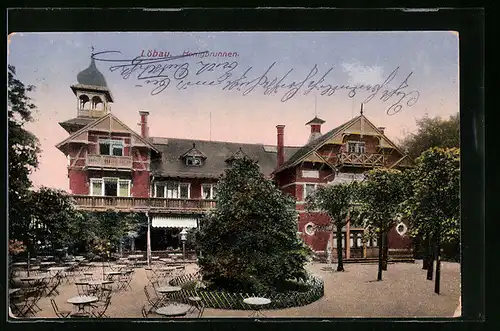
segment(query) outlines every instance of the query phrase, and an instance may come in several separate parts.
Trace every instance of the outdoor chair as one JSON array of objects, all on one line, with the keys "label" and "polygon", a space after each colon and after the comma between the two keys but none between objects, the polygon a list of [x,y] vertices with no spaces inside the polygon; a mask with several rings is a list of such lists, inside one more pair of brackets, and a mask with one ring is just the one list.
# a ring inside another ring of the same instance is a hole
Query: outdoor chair
[{"label": "outdoor chair", "polygon": [[40,299],[42,295],[42,288],[36,287],[34,288],[29,288],[22,290],[22,294],[23,300],[18,302],[13,305],[14,306],[15,314],[21,317],[25,317],[29,314],[34,315],[41,310],[37,305],[37,303]]},{"label": "outdoor chair", "polygon": [[55,276],[54,276],[48,284],[47,291],[47,296],[58,295],[59,293],[57,289],[60,284],[62,280],[62,278],[57,275]]},{"label": "outdoor chair", "polygon": [[202,297],[195,296],[193,297],[188,297],[188,301],[189,301],[192,307],[192,309],[190,309],[190,312],[192,312],[196,310],[198,311],[198,318],[202,317],[205,307],[201,298]]},{"label": "outdoor chair", "polygon": [[147,300],[151,307],[149,307],[151,308],[147,311],[150,312],[157,309],[158,308],[160,303],[161,303],[161,298],[157,296],[152,296],[149,292],[146,285],[145,287],[144,285],[144,290]]},{"label": "outdoor chair", "polygon": [[104,302],[97,302],[91,306],[95,308],[92,311],[92,315],[97,318],[108,317],[105,314],[111,302],[111,297],[107,297],[106,301]]},{"label": "outdoor chair", "polygon": [[88,295],[90,288],[88,284],[84,282],[75,282],[75,285],[77,288],[78,295]]},{"label": "outdoor chair", "polygon": [[97,295],[99,299],[99,302],[106,302],[106,300],[112,296],[112,290],[108,288],[102,288]]},{"label": "outdoor chair", "polygon": [[59,309],[54,299],[50,299],[51,303],[52,306],[55,313],[58,318],[68,318],[71,313],[71,311],[63,311],[59,310]]},{"label": "outdoor chair", "polygon": [[149,317],[148,316],[148,312],[146,308],[146,305],[144,305],[141,309],[142,316],[145,318]]},{"label": "outdoor chair", "polygon": [[132,279],[132,272],[122,272],[119,276],[118,281],[120,285],[119,284],[119,289],[122,290],[127,290],[127,288],[128,288],[132,289],[130,285],[130,283]]}]

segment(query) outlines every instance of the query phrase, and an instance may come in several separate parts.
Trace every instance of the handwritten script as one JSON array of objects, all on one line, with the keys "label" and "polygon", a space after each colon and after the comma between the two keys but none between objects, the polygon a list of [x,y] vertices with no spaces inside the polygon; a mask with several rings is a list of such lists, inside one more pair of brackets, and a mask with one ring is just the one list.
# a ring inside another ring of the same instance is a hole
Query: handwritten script
[{"label": "handwritten script", "polygon": [[400,68],[396,67],[383,81],[377,84],[337,84],[329,82],[330,75],[334,67],[321,72],[316,64],[312,65],[308,73],[299,79],[290,79],[291,74],[297,69],[291,68],[283,74],[275,74],[278,63],[273,61],[265,70],[257,70],[251,66],[243,67],[236,61],[202,61],[195,56],[204,52],[187,55],[172,56],[159,58],[148,58],[139,56],[131,60],[123,59],[112,59],[113,55],[122,54],[118,51],[105,51],[92,54],[92,58],[98,61],[112,63],[109,69],[113,72],[118,72],[125,81],[131,78],[138,80],[137,88],[146,85],[152,87],[151,95],[158,95],[169,89],[184,90],[203,87],[217,88],[226,91],[234,91],[244,96],[260,93],[267,95],[279,95],[281,102],[285,102],[301,94],[306,96],[315,91],[322,96],[333,96],[343,92],[352,98],[358,94],[365,96],[363,103],[367,103],[376,98],[389,105],[386,111],[389,116],[399,113],[404,107],[411,107],[418,101],[420,93],[416,90],[409,90],[409,81],[413,72],[400,76]]}]

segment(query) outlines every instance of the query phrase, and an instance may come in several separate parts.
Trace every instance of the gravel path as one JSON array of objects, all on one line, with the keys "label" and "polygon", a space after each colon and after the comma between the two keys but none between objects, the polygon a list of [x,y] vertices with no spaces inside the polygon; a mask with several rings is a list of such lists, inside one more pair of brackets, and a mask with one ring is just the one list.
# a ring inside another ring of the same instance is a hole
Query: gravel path
[{"label": "gravel path", "polygon": [[[460,266],[456,263],[442,263],[441,290],[441,295],[434,294],[434,282],[426,280],[426,271],[421,269],[421,260],[414,264],[408,263],[389,264],[388,269],[383,275],[383,281],[377,283],[377,264],[347,264],[344,272],[325,271],[325,264],[313,263],[307,266],[310,272],[322,278],[325,284],[325,294],[323,298],[307,306],[276,310],[264,310],[263,313],[268,317],[414,317],[453,317],[459,305],[460,289]],[[147,284],[147,280],[144,269],[138,267],[135,271],[131,284],[132,290],[122,291],[113,295],[111,304],[108,309],[107,316],[121,318],[141,318],[141,307],[147,302],[142,288]],[[71,282],[60,286],[60,294],[55,298],[60,310],[71,309],[71,305],[65,302],[68,298],[77,295],[76,288]],[[251,311],[225,310],[207,308],[203,316],[207,318],[214,317],[247,317]],[[49,298],[42,298],[38,304],[42,310],[36,317],[55,317]],[[197,266],[193,264],[187,267],[186,272],[190,273],[196,270]],[[94,274],[98,274],[100,270],[96,269]]]}]

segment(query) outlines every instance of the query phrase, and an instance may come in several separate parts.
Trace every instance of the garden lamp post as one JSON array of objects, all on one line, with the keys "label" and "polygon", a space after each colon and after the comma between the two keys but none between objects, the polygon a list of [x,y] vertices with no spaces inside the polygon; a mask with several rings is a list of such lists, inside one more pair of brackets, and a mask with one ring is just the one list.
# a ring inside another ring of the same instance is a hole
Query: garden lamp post
[{"label": "garden lamp post", "polygon": [[183,229],[180,233],[183,249],[183,260],[187,259],[186,258],[185,253],[185,244],[187,240],[187,236],[188,232],[185,230],[187,229]]}]

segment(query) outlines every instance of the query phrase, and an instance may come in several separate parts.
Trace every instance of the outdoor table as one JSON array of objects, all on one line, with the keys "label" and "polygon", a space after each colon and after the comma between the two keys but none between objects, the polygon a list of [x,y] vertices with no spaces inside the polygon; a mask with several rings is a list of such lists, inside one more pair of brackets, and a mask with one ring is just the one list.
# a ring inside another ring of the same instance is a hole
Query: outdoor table
[{"label": "outdoor table", "polygon": [[157,314],[163,315],[168,317],[183,316],[187,314],[191,307],[192,306],[190,306],[186,304],[169,304],[169,305],[162,307],[158,308],[156,311]]},{"label": "outdoor table", "polygon": [[158,268],[157,270],[162,271],[172,271],[176,269],[175,267],[160,267],[162,268]]},{"label": "outdoor table", "polygon": [[111,284],[115,283],[113,281],[105,280],[93,280],[89,281],[84,282],[89,285],[93,289],[90,291],[97,293],[102,286]]},{"label": "outdoor table", "polygon": [[114,280],[114,276],[117,276],[122,274],[122,272],[120,271],[108,271],[110,272],[106,272],[105,275],[106,275],[108,280]]},{"label": "outdoor table", "polygon": [[162,287],[158,287],[157,290],[159,293],[163,294],[162,301],[162,302],[166,301],[165,302],[169,299],[168,295],[172,293],[176,293],[181,291],[182,289],[181,287],[175,286],[160,286]]},{"label": "outdoor table", "polygon": [[243,302],[251,306],[252,306],[253,312],[248,316],[250,317],[254,316],[256,317],[260,316],[265,317],[265,316],[260,310],[260,309],[263,305],[267,305],[271,303],[271,300],[266,298],[258,297],[251,297],[243,300]]},{"label": "outdoor table", "polygon": [[12,266],[27,266],[27,262],[14,262],[16,263],[12,263]]},{"label": "outdoor table", "polygon": [[67,300],[67,302],[73,304],[74,306],[78,306],[78,313],[83,312],[85,312],[85,307],[99,300],[99,298],[95,296],[76,296]]},{"label": "outdoor table", "polygon": [[9,289],[9,296],[16,293],[16,292],[20,291],[20,288],[11,288],[13,289]]}]

